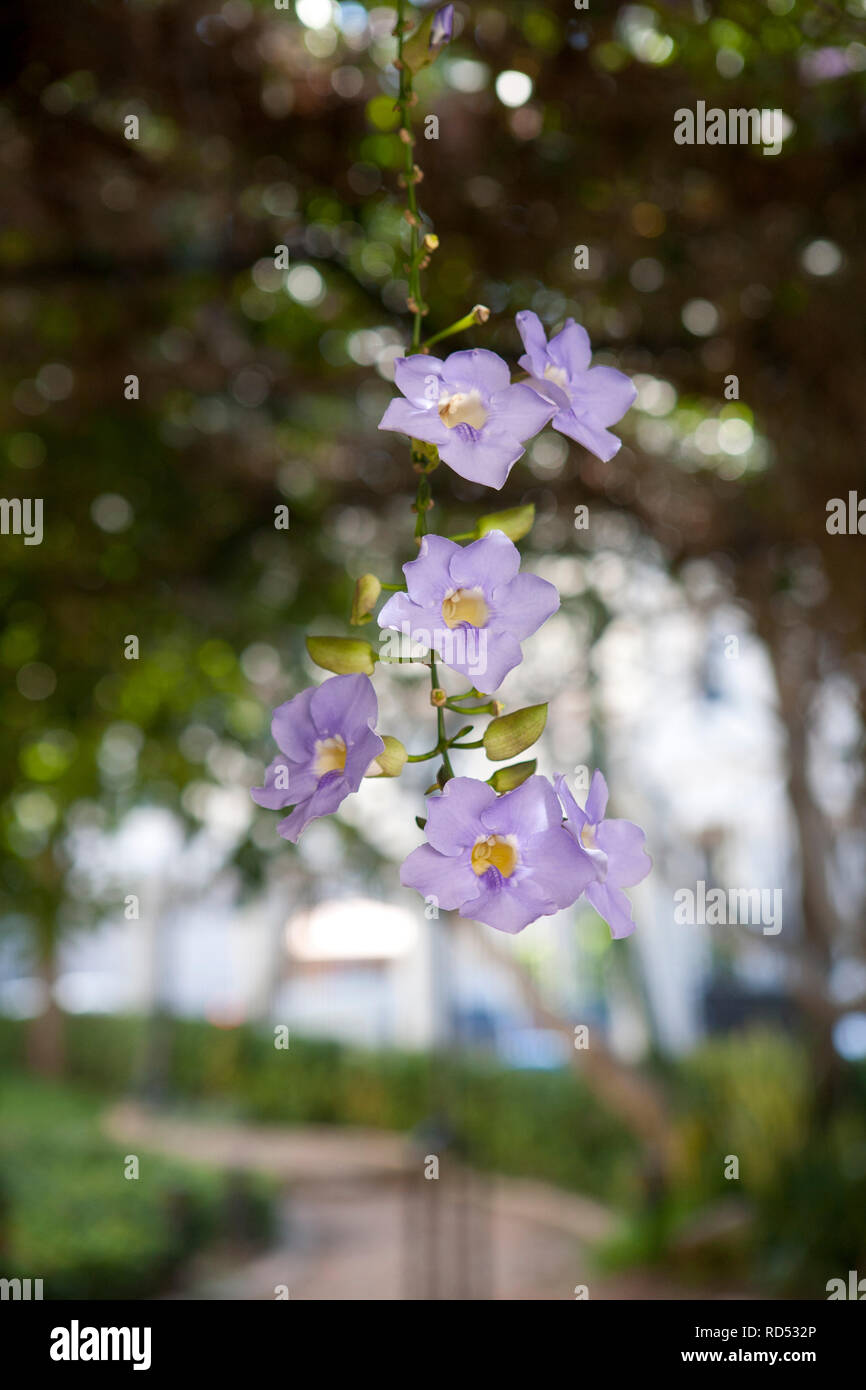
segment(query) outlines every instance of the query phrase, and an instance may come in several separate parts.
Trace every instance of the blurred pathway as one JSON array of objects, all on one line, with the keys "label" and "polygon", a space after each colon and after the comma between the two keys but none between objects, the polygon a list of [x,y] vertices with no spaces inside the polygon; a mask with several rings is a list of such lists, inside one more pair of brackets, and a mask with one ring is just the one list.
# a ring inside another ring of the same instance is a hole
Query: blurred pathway
[{"label": "blurred pathway", "polygon": [[290,1299],[337,1300],[388,1300],[444,1298],[518,1300],[573,1300],[575,1285],[588,1284],[591,1298],[670,1298],[690,1295],[641,1274],[603,1281],[593,1278],[588,1251],[615,1228],[614,1215],[597,1202],[543,1184],[474,1173],[443,1156],[438,1181],[424,1179],[424,1154],[404,1136],[388,1132],[332,1127],[276,1127],[187,1120],[125,1104],[107,1113],[104,1132],[121,1144],[227,1168],[268,1173],[285,1184],[278,1241],[271,1250],[239,1266],[221,1268],[211,1252],[194,1261],[174,1297],[216,1300],[273,1300],[280,1285],[288,1288]]}]

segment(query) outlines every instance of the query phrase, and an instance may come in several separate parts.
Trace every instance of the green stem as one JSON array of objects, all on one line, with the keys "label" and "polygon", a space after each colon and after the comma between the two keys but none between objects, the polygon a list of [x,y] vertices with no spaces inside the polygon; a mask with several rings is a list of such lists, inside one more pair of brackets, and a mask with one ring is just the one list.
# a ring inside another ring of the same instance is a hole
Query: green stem
[{"label": "green stem", "polygon": [[410,109],[412,94],[412,74],[403,61],[403,54],[406,0],[397,0],[399,87],[398,105],[400,113],[401,137],[404,144],[404,177],[406,184],[410,231],[410,250],[408,267],[410,307],[413,314],[412,349],[417,352],[420,346],[422,317],[424,308],[421,298],[420,267],[421,254],[420,235],[420,223],[415,186],[416,182]]},{"label": "green stem", "polygon": [[427,761],[437,756],[442,751],[438,745],[426,753],[415,755],[407,754],[407,762],[416,763]]},{"label": "green stem", "polygon": [[465,743],[457,743],[452,741],[450,745],[452,749],[464,750],[471,749],[477,749],[484,746],[483,738],[476,741]]},{"label": "green stem", "polygon": [[[445,732],[444,711],[442,707],[437,706],[437,728],[439,744],[441,745],[442,763],[446,776],[446,780],[450,780],[454,775],[453,768],[449,759]],[[431,689],[435,689],[439,686],[436,664],[431,651],[430,665],[431,669]]]},{"label": "green stem", "polygon": [[484,323],[490,312],[482,306],[475,306],[470,312],[444,329],[428,338],[423,345],[424,352],[438,342],[446,338],[465,331],[479,323]]},{"label": "green stem", "polygon": [[444,733],[434,748],[425,753],[417,755],[407,755],[407,762],[420,762],[427,761],[441,754],[445,754],[450,747],[459,746],[454,742],[464,734],[472,730],[472,725],[465,726],[449,739],[444,739]]}]

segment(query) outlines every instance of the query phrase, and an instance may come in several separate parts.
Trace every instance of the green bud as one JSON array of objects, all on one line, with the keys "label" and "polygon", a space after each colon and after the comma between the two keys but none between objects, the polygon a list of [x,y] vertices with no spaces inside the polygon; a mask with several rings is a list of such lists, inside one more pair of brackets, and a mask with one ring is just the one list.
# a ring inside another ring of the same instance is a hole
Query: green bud
[{"label": "green bud", "polygon": [[514,789],[536,772],[537,762],[535,759],[497,769],[487,781],[497,793],[507,792]]},{"label": "green bud", "polygon": [[515,542],[526,536],[533,527],[535,516],[535,507],[532,503],[485,515],[478,519],[474,534],[477,539],[494,530],[500,530],[510,539]]},{"label": "green bud", "polygon": [[387,777],[398,777],[401,773],[407,759],[407,751],[401,742],[394,737],[385,735],[383,739],[385,746],[384,750],[374,759],[365,773],[366,777],[382,776]]},{"label": "green bud", "polygon": [[503,761],[527,749],[539,738],[545,727],[547,715],[547,702],[518,710],[510,714],[493,719],[487,727],[483,736],[483,744],[488,758],[493,761]]},{"label": "green bud", "polygon": [[313,661],[322,668],[340,674],[362,673],[372,676],[378,655],[368,642],[362,640],[328,636],[318,637],[313,636],[306,639],[307,650]]},{"label": "green bud", "polygon": [[353,599],[350,623],[356,626],[366,624],[371,618],[373,609],[381,593],[381,583],[375,575],[368,573],[363,575],[356,581]]}]

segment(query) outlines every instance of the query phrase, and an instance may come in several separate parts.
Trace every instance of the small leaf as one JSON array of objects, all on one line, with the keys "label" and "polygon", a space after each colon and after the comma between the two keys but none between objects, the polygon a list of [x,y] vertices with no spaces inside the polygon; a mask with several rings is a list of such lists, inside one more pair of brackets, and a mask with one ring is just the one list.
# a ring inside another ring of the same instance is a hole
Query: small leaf
[{"label": "small leaf", "polygon": [[327,636],[323,637],[312,636],[306,638],[306,645],[310,656],[315,663],[322,668],[340,674],[349,674],[360,673],[372,675],[378,655],[368,642],[362,640]]},{"label": "small leaf", "polygon": [[514,789],[535,773],[537,766],[537,759],[528,761],[497,769],[487,781],[497,793],[503,793]]},{"label": "small leaf", "polygon": [[381,593],[382,586],[377,576],[371,573],[366,573],[357,580],[355,586],[350,621],[351,625],[359,626],[369,622],[372,616],[372,611]]},{"label": "small leaf", "polygon": [[392,736],[383,735],[384,749],[373,761],[365,774],[366,777],[384,776],[390,778],[400,776],[407,759],[407,752],[404,746],[399,740]]},{"label": "small leaf", "polygon": [[483,744],[488,758],[493,761],[505,761],[533,745],[544,730],[547,716],[547,702],[518,710],[510,714],[493,719],[487,727],[483,736]]},{"label": "small leaf", "polygon": [[416,816],[415,819],[417,825],[421,830],[425,829],[427,823],[426,819],[420,816]]},{"label": "small leaf", "polygon": [[533,527],[535,516],[535,507],[532,503],[485,515],[478,519],[474,535],[479,538],[494,530],[501,530],[513,543],[526,536]]}]

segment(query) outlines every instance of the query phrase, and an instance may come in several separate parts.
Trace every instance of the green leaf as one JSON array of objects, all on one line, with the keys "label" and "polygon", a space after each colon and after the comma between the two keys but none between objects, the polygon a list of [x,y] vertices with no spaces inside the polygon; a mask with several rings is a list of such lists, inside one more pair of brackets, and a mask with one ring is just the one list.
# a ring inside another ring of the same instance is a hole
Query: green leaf
[{"label": "green leaf", "polygon": [[369,643],[363,640],[337,637],[320,637],[312,636],[306,638],[306,644],[310,657],[321,668],[340,674],[362,673],[372,675],[378,655]]},{"label": "green leaf", "polygon": [[510,539],[515,542],[526,536],[533,527],[535,516],[535,507],[532,503],[481,516],[477,521],[474,533],[477,539],[494,530],[500,530]]},{"label": "green leaf", "polygon": [[529,748],[539,738],[545,727],[548,707],[546,702],[521,709],[492,720],[483,734],[483,744],[488,758],[493,761],[503,761]]},{"label": "green leaf", "polygon": [[537,759],[528,761],[497,769],[487,781],[497,793],[503,793],[514,789],[535,773],[537,766]]}]

